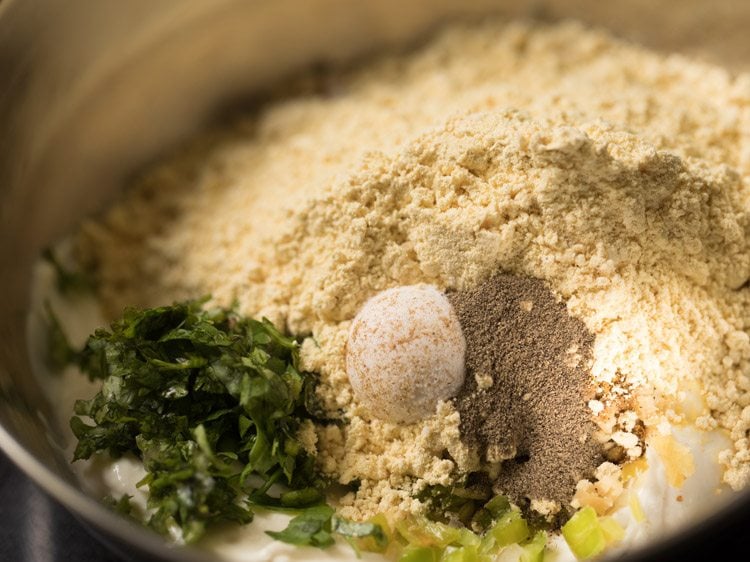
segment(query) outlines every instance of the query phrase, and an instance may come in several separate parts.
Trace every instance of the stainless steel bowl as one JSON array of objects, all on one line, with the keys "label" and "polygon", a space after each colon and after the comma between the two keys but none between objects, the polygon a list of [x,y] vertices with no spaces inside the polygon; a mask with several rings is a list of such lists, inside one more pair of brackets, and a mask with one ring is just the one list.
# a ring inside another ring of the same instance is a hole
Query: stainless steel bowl
[{"label": "stainless steel bowl", "polygon": [[[347,60],[367,52],[412,42],[448,18],[477,17],[492,11],[507,17],[524,16],[544,18],[572,17],[609,28],[617,34],[658,49],[687,52],[739,69],[750,69],[750,41],[746,40],[750,16],[750,2],[688,0],[609,2],[590,0],[493,1],[489,0],[298,0],[168,0],[88,1],[0,0],[0,311],[0,446],[17,465],[58,501],[128,553],[169,560],[202,560],[201,552],[167,546],[159,537],[118,517],[81,492],[61,451],[61,436],[29,365],[25,327],[32,264],[42,247],[70,230],[81,217],[102,207],[116,195],[127,175],[255,90],[313,62]],[[729,519],[750,512],[750,497],[747,493],[701,524],[685,529],[633,557],[654,558],[688,540],[709,536]]]}]

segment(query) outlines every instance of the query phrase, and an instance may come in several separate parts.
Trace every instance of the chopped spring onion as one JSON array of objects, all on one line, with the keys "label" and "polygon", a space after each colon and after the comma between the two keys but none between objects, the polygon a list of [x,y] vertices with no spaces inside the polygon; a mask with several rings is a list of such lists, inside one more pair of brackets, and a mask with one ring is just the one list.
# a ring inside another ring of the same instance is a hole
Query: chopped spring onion
[{"label": "chopped spring onion", "polygon": [[547,533],[540,531],[532,534],[528,524],[517,507],[511,505],[505,497],[488,504],[487,513],[495,512],[494,523],[487,531],[480,535],[466,528],[433,521],[426,518],[417,518],[411,517],[397,521],[392,536],[387,521],[376,521],[391,539],[387,554],[397,553],[396,559],[400,562],[490,562],[498,556],[508,555],[512,551],[518,554],[512,559],[522,562],[543,562],[547,540]]},{"label": "chopped spring onion", "polygon": [[403,550],[398,562],[439,562],[441,558],[442,550],[434,547],[429,547],[410,545]]},{"label": "chopped spring onion", "polygon": [[547,541],[547,534],[542,531],[537,531],[530,541],[523,546],[523,552],[520,559],[520,562],[543,562],[544,558],[544,553]]},{"label": "chopped spring onion", "polygon": [[616,520],[611,517],[603,517],[598,520],[601,526],[608,545],[618,542],[624,537],[624,530],[620,524]]},{"label": "chopped spring onion", "polygon": [[476,546],[465,546],[446,550],[441,558],[441,562],[482,562],[485,557],[481,557]]},{"label": "chopped spring onion", "polygon": [[493,527],[488,530],[486,536],[494,540],[494,545],[500,547],[520,543],[529,538],[530,534],[528,524],[518,511],[509,511],[501,517]]},{"label": "chopped spring onion", "polygon": [[603,552],[607,546],[622,539],[625,530],[613,519],[608,517],[599,518],[593,508],[587,506],[577,512],[562,528],[562,534],[575,556],[581,560],[589,559]]},{"label": "chopped spring onion", "polygon": [[460,529],[442,523],[431,521],[425,518],[415,519],[411,518],[407,518],[396,523],[396,528],[402,537],[410,544],[427,547],[437,547],[442,549],[461,540],[462,534]]}]

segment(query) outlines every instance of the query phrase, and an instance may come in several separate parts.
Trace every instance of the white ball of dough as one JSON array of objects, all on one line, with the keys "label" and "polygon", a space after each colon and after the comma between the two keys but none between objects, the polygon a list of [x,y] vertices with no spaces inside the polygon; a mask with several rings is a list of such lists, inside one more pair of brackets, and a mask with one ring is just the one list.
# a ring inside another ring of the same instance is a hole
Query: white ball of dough
[{"label": "white ball of dough", "polygon": [[355,395],[372,416],[386,421],[411,423],[435,413],[437,402],[455,396],[463,383],[465,374],[464,360],[466,344],[457,316],[446,296],[433,286],[425,284],[392,288],[378,294],[366,302],[353,321],[349,331],[346,358],[347,372]]}]

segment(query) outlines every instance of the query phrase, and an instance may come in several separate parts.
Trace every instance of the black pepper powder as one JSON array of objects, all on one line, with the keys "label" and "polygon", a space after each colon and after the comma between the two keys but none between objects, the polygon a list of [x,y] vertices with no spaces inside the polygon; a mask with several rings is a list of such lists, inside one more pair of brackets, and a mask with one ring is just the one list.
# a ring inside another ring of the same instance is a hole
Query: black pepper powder
[{"label": "black pepper powder", "polygon": [[[596,467],[603,461],[602,448],[593,435],[596,428],[586,403],[593,395],[591,368],[594,337],[580,320],[570,315],[564,303],[558,301],[541,279],[499,273],[473,289],[448,295],[456,311],[466,339],[466,380],[454,402],[461,416],[460,428],[462,439],[478,449],[484,461],[501,462],[501,470],[493,485],[494,492],[506,494],[519,505],[528,505],[531,500],[553,500],[566,508],[574,495],[576,482],[591,477]],[[489,387],[476,381],[489,380],[493,381]]]}]

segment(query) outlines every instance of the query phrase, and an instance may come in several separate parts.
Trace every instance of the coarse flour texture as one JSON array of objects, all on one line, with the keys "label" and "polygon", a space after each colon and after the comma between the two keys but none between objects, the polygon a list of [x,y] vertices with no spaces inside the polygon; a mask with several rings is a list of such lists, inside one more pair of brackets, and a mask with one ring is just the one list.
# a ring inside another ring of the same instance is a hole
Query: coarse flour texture
[{"label": "coarse flour texture", "polygon": [[426,282],[443,289],[466,289],[499,270],[542,278],[595,336],[593,372],[599,398],[590,404],[605,440],[611,436],[638,456],[635,415],[653,432],[666,420],[727,430],[735,446],[721,454],[725,481],[737,489],[750,481],[750,291],[749,204],[750,192],[750,78],[678,57],[655,54],[576,25],[488,24],[452,28],[416,53],[377,60],[360,69],[317,76],[304,94],[284,96],[225,130],[208,135],[144,176],[119,205],[84,227],[78,237],[79,256],[96,271],[104,304],[113,315],[126,305],[150,306],[210,293],[218,304],[238,302],[243,313],[266,316],[305,340],[301,349],[304,367],[321,374],[320,399],[330,413],[345,417],[347,424],[306,429],[306,446],[317,451],[320,467],[343,483],[360,481],[358,491],[341,498],[341,508],[348,517],[365,517],[378,511],[415,512],[421,507],[411,494],[425,484],[447,483],[460,472],[476,467],[476,455],[459,441],[459,416],[451,403],[442,403],[436,416],[406,427],[369,419],[353,397],[344,368],[348,325],[367,298],[388,287]]}]

